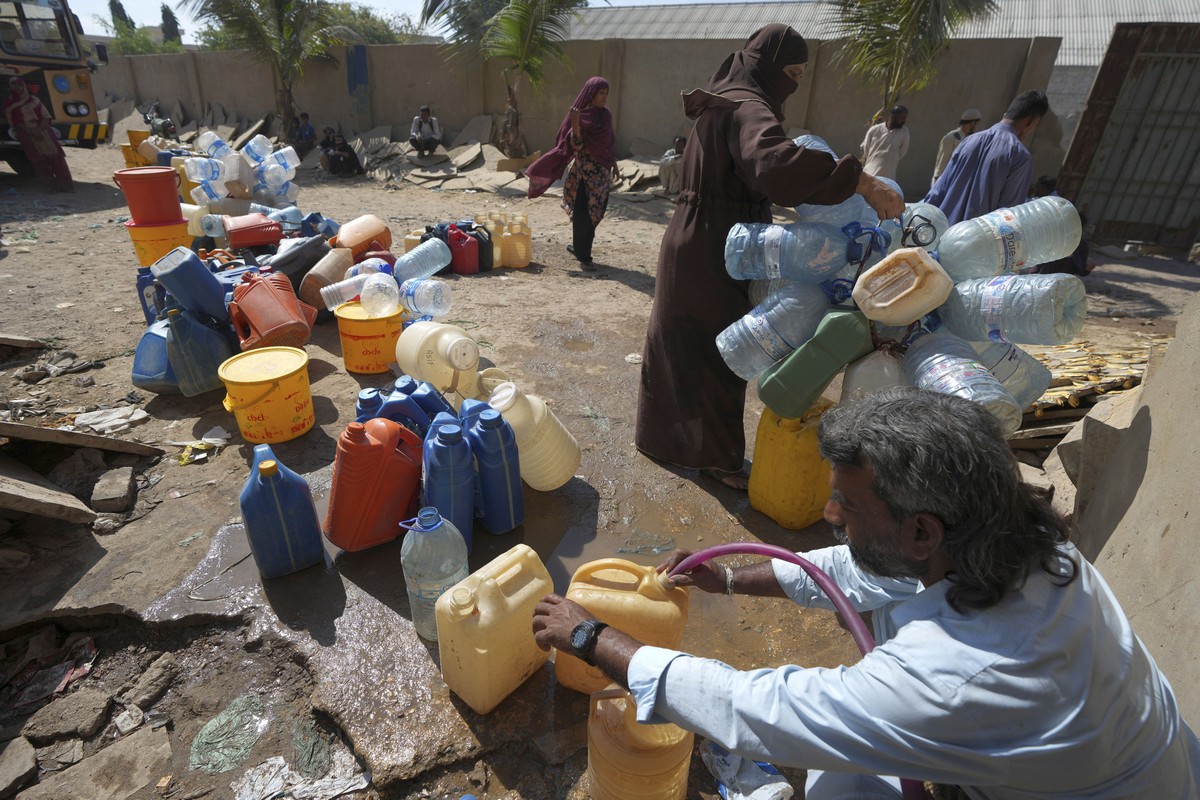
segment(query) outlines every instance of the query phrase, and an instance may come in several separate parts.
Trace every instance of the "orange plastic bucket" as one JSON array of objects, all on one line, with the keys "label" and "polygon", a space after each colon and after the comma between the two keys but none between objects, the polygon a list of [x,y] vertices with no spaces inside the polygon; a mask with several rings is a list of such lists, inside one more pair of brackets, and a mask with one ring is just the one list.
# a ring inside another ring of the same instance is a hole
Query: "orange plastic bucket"
[{"label": "orange plastic bucket", "polygon": [[124,193],[132,221],[138,225],[158,225],[175,222],[183,218],[178,195],[179,175],[173,168],[165,166],[144,166],[117,170],[113,176],[114,182]]}]

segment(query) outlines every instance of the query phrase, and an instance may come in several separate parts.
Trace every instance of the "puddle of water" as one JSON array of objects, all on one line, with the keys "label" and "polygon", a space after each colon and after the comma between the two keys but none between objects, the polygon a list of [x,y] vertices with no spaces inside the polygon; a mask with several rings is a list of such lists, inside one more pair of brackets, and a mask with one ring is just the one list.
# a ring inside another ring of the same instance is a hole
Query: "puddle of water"
[{"label": "puddle of water", "polygon": [[562,343],[565,349],[576,352],[585,352],[591,350],[594,346],[593,342],[570,339],[564,339]]}]

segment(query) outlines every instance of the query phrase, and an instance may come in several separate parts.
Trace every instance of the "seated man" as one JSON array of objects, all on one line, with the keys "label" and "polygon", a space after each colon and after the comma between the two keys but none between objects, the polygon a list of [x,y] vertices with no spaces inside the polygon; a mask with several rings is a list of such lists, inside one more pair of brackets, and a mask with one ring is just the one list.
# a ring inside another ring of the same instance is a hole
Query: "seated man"
[{"label": "seated man", "polygon": [[348,143],[342,134],[334,132],[332,128],[325,128],[326,135],[320,144],[321,151],[320,162],[323,169],[331,175],[340,176],[346,176],[365,173],[354,150]]},{"label": "seated man", "polygon": [[289,140],[299,157],[303,159],[317,144],[315,127],[311,124],[308,112],[302,112],[299,116],[295,130],[291,134]]},{"label": "seated man", "polygon": [[665,152],[659,162],[659,178],[666,194],[677,194],[679,186],[679,175],[682,157],[687,141],[685,136],[675,136],[673,142],[673,146]]},{"label": "seated man", "polygon": [[441,142],[442,133],[437,118],[431,115],[431,111],[429,105],[422,105],[419,110],[419,115],[413,118],[409,142],[417,152],[418,157],[423,157],[428,153],[433,153]]},{"label": "seated man", "polygon": [[[1200,744],[1182,718],[1174,692],[1101,576],[1068,540],[1068,525],[1024,483],[999,424],[982,406],[958,397],[908,387],[885,389],[828,410],[820,420],[819,451],[832,465],[826,517],[841,545],[804,554],[840,586],[858,611],[872,610],[877,647],[852,666],[827,669],[790,666],[741,672],[719,662],[647,645],[593,619],[585,608],[554,594],[545,596],[535,610],[533,628],[538,646],[558,648],[586,660],[632,691],[640,722],[670,721],[744,756],[808,769],[807,798],[901,798],[898,776],[960,786],[973,798],[1195,798],[1200,787]],[[809,574],[789,562],[777,560],[733,568],[709,562],[673,578],[673,582],[715,593],[786,597],[802,605],[832,607]],[[659,568],[669,572],[688,554],[678,550]]]}]

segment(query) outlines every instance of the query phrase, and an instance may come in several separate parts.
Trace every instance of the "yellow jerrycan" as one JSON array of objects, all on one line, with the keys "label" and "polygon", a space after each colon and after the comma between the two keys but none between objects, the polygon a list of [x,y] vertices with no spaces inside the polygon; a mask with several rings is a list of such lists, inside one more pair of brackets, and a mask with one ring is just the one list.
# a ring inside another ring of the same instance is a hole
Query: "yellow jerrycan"
[{"label": "yellow jerrycan", "polygon": [[637,723],[635,702],[628,692],[614,685],[592,694],[588,722],[588,770],[593,800],[682,800],[686,795],[689,767],[694,735],[671,723],[645,725]]},{"label": "yellow jerrycan", "polygon": [[[632,636],[647,645],[676,649],[680,646],[687,618],[689,595],[686,589],[672,586],[665,573],[656,573],[654,567],[638,565],[623,559],[609,558],[586,563],[577,569],[568,587],[566,597],[580,604],[598,619]],[[558,683],[588,695],[607,686],[611,680],[600,670],[559,649],[555,657],[555,670]]]},{"label": "yellow jerrycan", "polygon": [[831,493],[829,484],[830,467],[818,452],[818,428],[820,417],[832,404],[824,400],[819,400],[799,419],[781,418],[768,407],[764,407],[758,427],[748,490],[751,506],[770,517],[785,529],[802,529],[820,520]]},{"label": "yellow jerrycan", "polygon": [[550,654],[537,647],[532,630],[533,611],[539,600],[554,589],[549,573],[533,549],[524,544],[519,544],[496,558],[442,594],[435,605],[438,636],[439,657],[443,678],[450,689],[477,713],[487,714],[543,666]]}]

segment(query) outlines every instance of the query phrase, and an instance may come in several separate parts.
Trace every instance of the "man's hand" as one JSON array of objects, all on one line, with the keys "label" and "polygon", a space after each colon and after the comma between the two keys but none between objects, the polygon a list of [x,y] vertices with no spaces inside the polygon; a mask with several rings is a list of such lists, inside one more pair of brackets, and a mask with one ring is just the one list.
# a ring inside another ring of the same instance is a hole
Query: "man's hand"
[{"label": "man's hand", "polygon": [[863,171],[860,175],[858,186],[856,190],[876,213],[881,220],[894,219],[899,218],[903,212],[905,205],[903,197],[897,192],[881,180]]},{"label": "man's hand", "polygon": [[586,620],[595,618],[586,609],[577,603],[555,594],[548,594],[539,602],[534,611],[532,627],[537,645],[543,650],[547,651],[552,647],[571,653],[570,636],[575,627]]},{"label": "man's hand", "polygon": [[[685,573],[673,576],[671,580],[674,585],[680,587],[694,586],[706,592],[713,593],[725,593],[726,587],[725,568],[712,561],[707,561],[697,566]],[[668,573],[693,553],[689,550],[677,549],[661,564],[656,568],[657,572]]]}]

